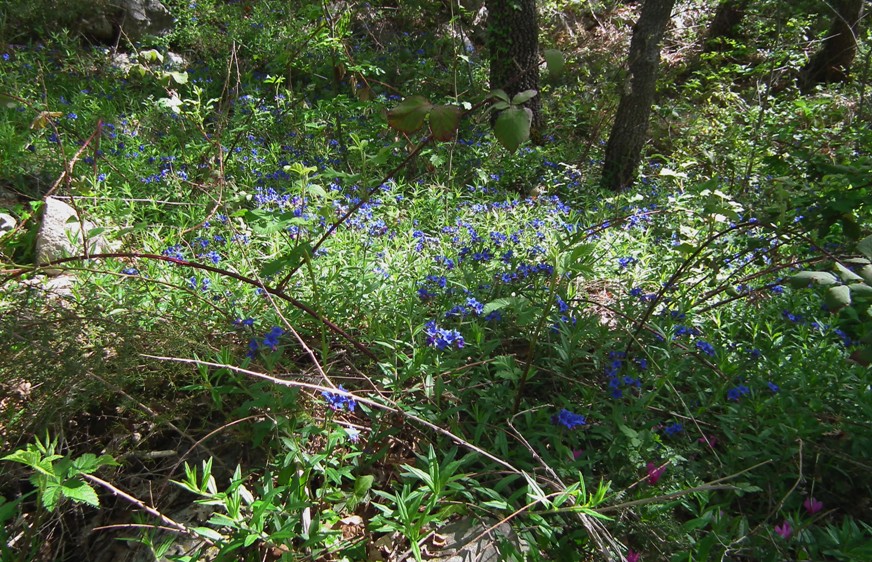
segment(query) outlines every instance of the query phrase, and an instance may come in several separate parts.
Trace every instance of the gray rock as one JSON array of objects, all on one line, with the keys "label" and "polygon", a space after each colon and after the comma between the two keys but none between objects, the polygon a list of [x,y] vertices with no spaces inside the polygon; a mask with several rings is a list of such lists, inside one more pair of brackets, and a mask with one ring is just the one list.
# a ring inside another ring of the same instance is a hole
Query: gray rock
[{"label": "gray rock", "polygon": [[110,18],[110,14],[104,13],[96,13],[91,16],[81,19],[76,28],[85,35],[101,43],[109,43],[113,42],[116,36],[116,30]]},{"label": "gray rock", "polygon": [[166,7],[159,0],[121,0],[119,4],[123,12],[121,27],[123,34],[133,41],[137,40],[146,34],[161,35],[170,31],[174,23],[174,19]]},{"label": "gray rock", "polygon": [[[47,197],[43,208],[42,219],[36,241],[36,264],[43,264],[59,258],[83,254],[83,240],[82,225],[86,234],[96,226],[89,221],[80,221],[73,207],[53,197]],[[110,251],[110,247],[103,236],[88,236],[90,253]],[[61,272],[56,269],[51,269],[46,272],[53,275]]]},{"label": "gray rock", "polygon": [[500,543],[508,542],[514,544],[516,550],[521,553],[529,550],[528,545],[516,536],[508,523],[502,523],[488,533],[481,535],[494,524],[494,521],[480,521],[472,519],[462,519],[451,523],[439,530],[440,549],[427,545],[428,562],[502,562],[505,558],[500,554],[499,547]]},{"label": "gray rock", "polygon": [[0,213],[0,237],[7,232],[14,230],[17,224],[16,220],[10,215],[6,213]]}]

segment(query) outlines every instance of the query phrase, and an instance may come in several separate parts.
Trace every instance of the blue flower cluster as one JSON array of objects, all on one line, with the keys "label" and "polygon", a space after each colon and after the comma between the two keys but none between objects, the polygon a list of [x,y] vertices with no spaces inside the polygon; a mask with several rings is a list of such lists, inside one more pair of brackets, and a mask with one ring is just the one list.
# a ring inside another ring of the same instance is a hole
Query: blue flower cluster
[{"label": "blue flower cluster", "polygon": [[559,413],[552,416],[551,420],[553,424],[562,426],[570,430],[587,425],[585,416],[578,414],[576,414],[564,408]]},{"label": "blue flower cluster", "polygon": [[463,336],[456,330],[451,330],[440,328],[435,321],[430,321],[425,324],[424,330],[427,344],[440,350],[444,350],[449,348],[455,346],[459,349],[463,348],[465,343]]},{"label": "blue flower cluster", "polygon": [[[341,394],[328,391],[322,391],[322,395],[325,399],[329,408],[338,411],[346,409],[349,413],[355,410],[357,404],[353,397],[346,394]],[[349,392],[341,385],[337,389],[343,392]]]},{"label": "blue flower cluster", "polygon": [[[275,326],[266,334],[262,340],[255,338],[250,339],[249,344],[249,350],[247,354],[248,358],[254,358],[261,347],[274,351],[276,350],[279,344],[281,336],[285,333],[283,329],[277,326]],[[252,325],[247,323],[247,320],[244,320],[239,323],[245,325]]]},{"label": "blue flower cluster", "polygon": [[[641,388],[641,382],[639,378],[626,374],[622,376],[621,374],[625,367],[627,357],[625,352],[613,351],[609,353],[609,363],[604,371],[608,379],[608,386],[612,398],[619,399],[623,397],[625,388]],[[643,358],[635,359],[633,362],[638,370],[642,371],[646,370],[648,365],[647,360]]]}]

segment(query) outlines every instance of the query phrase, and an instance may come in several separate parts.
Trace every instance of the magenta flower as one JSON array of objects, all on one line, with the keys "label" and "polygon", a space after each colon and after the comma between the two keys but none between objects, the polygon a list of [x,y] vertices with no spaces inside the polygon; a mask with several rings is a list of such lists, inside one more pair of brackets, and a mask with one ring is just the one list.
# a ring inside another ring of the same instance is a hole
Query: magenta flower
[{"label": "magenta flower", "polygon": [[822,510],[824,506],[823,502],[820,501],[812,497],[813,498],[808,498],[803,502],[803,506],[809,515],[813,515],[817,513]]},{"label": "magenta flower", "polygon": [[628,550],[628,551],[625,558],[626,558],[626,562],[639,562],[640,558],[640,554],[632,550]]},{"label": "magenta flower", "polygon": [[776,525],[774,528],[775,532],[779,535],[785,540],[789,539],[792,533],[792,528],[790,523],[788,520],[784,520],[784,522],[780,525]]},{"label": "magenta flower", "polygon": [[665,465],[658,467],[652,462],[647,462],[647,480],[650,485],[654,485],[657,483],[664,473],[667,465]]},{"label": "magenta flower", "polygon": [[705,435],[697,439],[698,442],[708,445],[712,449],[718,444],[718,439],[714,435],[706,436]]}]

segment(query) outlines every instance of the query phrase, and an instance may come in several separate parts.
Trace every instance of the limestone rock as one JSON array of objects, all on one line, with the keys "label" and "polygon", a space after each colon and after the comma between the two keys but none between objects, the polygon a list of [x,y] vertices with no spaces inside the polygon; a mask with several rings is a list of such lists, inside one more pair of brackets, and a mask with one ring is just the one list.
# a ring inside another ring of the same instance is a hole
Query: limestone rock
[{"label": "limestone rock", "polygon": [[[79,255],[83,253],[83,243],[82,225],[86,234],[96,226],[89,221],[81,222],[74,208],[54,197],[48,197],[45,201],[42,215],[42,219],[36,241],[36,264],[43,264],[62,257]],[[90,253],[110,251],[110,247],[103,236],[88,236]],[[46,271],[50,274],[58,274],[60,270],[53,269]]]},{"label": "limestone rock", "polygon": [[133,41],[137,40],[146,34],[162,35],[170,31],[174,23],[174,19],[166,7],[159,0],[121,0],[119,3],[123,12],[121,27],[124,34]]},{"label": "limestone rock", "polygon": [[0,213],[0,237],[7,232],[14,230],[17,224],[16,220],[10,215],[6,213]]},{"label": "limestone rock", "polygon": [[517,537],[507,522],[499,525],[489,533],[480,536],[496,522],[492,521],[478,521],[474,519],[462,519],[451,523],[440,529],[438,533],[439,541],[438,550],[427,544],[427,550],[430,557],[426,559],[430,562],[465,562],[474,560],[480,562],[500,562],[503,558],[500,553],[499,545],[506,542],[514,544],[516,549],[522,553],[529,550],[529,546]]}]

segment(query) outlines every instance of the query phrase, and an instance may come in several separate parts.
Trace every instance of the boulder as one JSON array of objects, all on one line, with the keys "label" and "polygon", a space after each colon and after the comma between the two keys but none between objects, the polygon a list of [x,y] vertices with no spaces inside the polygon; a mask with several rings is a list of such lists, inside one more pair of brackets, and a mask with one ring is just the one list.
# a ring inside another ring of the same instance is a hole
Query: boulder
[{"label": "boulder", "polygon": [[6,213],[0,213],[0,237],[7,232],[14,230],[17,224],[16,220],[10,215]]},{"label": "boulder", "polygon": [[[492,520],[479,521],[469,518],[465,518],[450,523],[439,530],[433,541],[434,543],[438,537],[438,544],[425,545],[428,555],[428,562],[466,562],[474,560],[480,562],[499,562],[504,559],[500,551],[500,543],[511,543],[518,552],[523,553],[529,550],[529,546],[515,534],[508,523],[495,524]],[[491,527],[495,528],[487,532]]]},{"label": "boulder", "polygon": [[136,41],[146,34],[161,35],[171,31],[174,19],[168,9],[159,0],[120,0],[119,4],[122,10],[121,29],[124,35],[131,40]]},{"label": "boulder", "polygon": [[[47,197],[43,206],[42,219],[36,241],[36,264],[43,264],[59,258],[83,254],[83,225],[86,234],[96,226],[90,221],[81,221],[74,208],[54,197]],[[88,236],[90,254],[111,251],[110,246],[103,236]],[[55,275],[61,272],[56,269],[51,269],[46,272]]]}]

